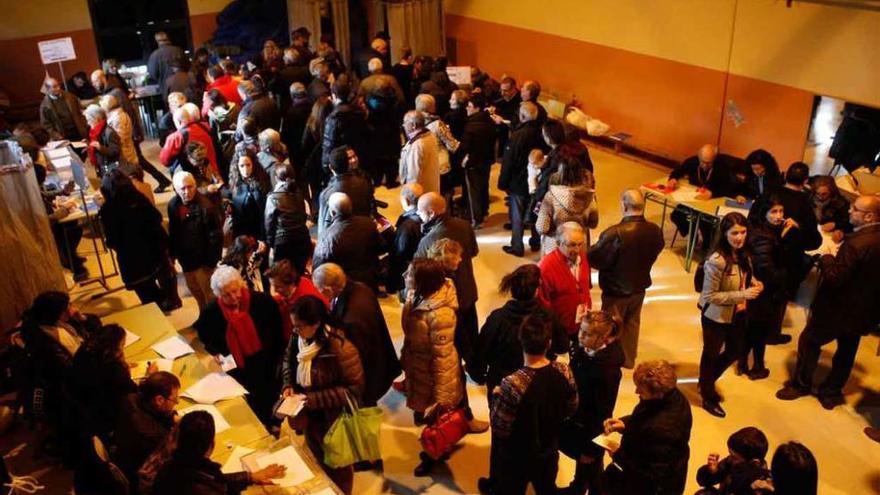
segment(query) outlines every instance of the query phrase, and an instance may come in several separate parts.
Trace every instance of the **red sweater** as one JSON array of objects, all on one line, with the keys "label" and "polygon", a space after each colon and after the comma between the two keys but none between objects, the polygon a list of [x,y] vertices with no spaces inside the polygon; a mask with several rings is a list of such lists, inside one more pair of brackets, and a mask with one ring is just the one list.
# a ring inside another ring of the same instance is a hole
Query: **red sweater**
[{"label": "red sweater", "polygon": [[567,260],[559,250],[555,249],[541,259],[538,265],[541,270],[541,284],[539,294],[540,299],[555,312],[570,335],[576,334],[579,326],[576,320],[577,307],[582,304],[589,309],[591,305],[590,287],[591,288],[589,263],[585,251],[580,254],[581,259],[579,267],[579,280],[575,279],[571,272]]},{"label": "red sweater", "polygon": [[[202,143],[207,149],[207,155],[211,168],[219,175],[219,169],[217,164],[216,153],[211,136],[201,122],[194,122],[189,124],[185,127],[189,135],[189,142],[196,141]],[[179,154],[185,144],[183,135],[179,129],[167,137],[164,147],[160,151],[159,157],[162,164],[166,166],[171,165],[172,160]]]},{"label": "red sweater", "polygon": [[238,91],[238,82],[229,75],[224,75],[217,79],[206,87],[206,92],[216,88],[224,97],[228,102],[232,102],[241,107],[242,100]]}]

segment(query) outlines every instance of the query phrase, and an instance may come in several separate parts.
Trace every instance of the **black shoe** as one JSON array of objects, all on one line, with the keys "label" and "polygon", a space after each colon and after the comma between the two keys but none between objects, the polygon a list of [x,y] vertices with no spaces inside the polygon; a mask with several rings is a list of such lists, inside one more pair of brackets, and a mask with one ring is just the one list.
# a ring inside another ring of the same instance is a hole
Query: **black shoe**
[{"label": "black shoe", "polygon": [[353,466],[353,470],[356,472],[360,472],[369,471],[373,469],[373,462],[369,461],[362,461],[356,462]]},{"label": "black shoe", "polygon": [[720,418],[726,417],[726,413],[719,403],[711,401],[703,401],[702,408],[706,411],[713,416]]},{"label": "black shoe", "polygon": [[76,282],[80,282],[88,279],[90,275],[87,269],[83,268],[79,271],[76,271],[73,276],[73,280]]},{"label": "black shoe", "polygon": [[421,452],[420,455],[421,462],[414,470],[414,476],[421,477],[428,476],[437,462],[429,456],[424,452]]},{"label": "black shoe", "polygon": [[163,301],[158,304],[163,313],[170,313],[182,307],[182,302],[179,298],[175,301]]},{"label": "black shoe", "polygon": [[152,191],[157,194],[165,192],[165,190],[169,187],[170,183],[166,183],[168,184],[160,184]]},{"label": "black shoe", "polygon": [[785,385],[785,387],[777,391],[775,395],[778,399],[786,401],[791,401],[810,394],[810,391],[790,383]]},{"label": "black shoe", "polygon": [[792,336],[787,334],[779,334],[773,335],[768,337],[766,341],[767,345],[781,345],[786,344],[792,341]]},{"label": "black shoe", "polygon": [[736,376],[747,375],[749,374],[749,370],[747,364],[737,364],[734,369],[734,372]]},{"label": "black shoe", "polygon": [[505,224],[504,222],[503,228],[506,230],[512,230],[512,225],[510,222],[506,222]]},{"label": "black shoe", "polygon": [[534,243],[530,242],[529,244],[531,252],[538,252],[541,248],[540,242],[536,243]]},{"label": "black shoe", "polygon": [[751,381],[759,380],[767,378],[770,374],[769,369],[765,368],[757,368],[747,372],[746,374]]},{"label": "black shoe", "polygon": [[490,478],[482,477],[477,480],[478,491],[483,495],[494,495],[494,483]]},{"label": "black shoe", "polygon": [[844,398],[842,394],[820,394],[818,395],[818,399],[824,409],[828,410],[832,410],[836,407],[845,403]]},{"label": "black shoe", "polygon": [[523,257],[524,255],[524,251],[522,250],[517,250],[511,246],[503,246],[502,248],[505,253],[510,254],[514,256]]}]

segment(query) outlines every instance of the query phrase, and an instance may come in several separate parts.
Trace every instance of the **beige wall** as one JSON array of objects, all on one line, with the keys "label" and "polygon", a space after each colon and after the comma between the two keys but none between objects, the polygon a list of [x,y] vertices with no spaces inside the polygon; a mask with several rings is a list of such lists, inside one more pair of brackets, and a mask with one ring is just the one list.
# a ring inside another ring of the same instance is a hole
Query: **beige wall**
[{"label": "beige wall", "polygon": [[790,8],[782,0],[506,0],[446,0],[447,13],[541,32],[725,72],[756,79],[872,105],[880,105],[880,12],[797,2]]},{"label": "beige wall", "polygon": [[0,22],[0,40],[5,40],[37,36],[45,34],[66,32],[87,29],[91,29],[91,20],[87,0],[31,0],[21,1],[5,0],[3,4],[3,13]]}]

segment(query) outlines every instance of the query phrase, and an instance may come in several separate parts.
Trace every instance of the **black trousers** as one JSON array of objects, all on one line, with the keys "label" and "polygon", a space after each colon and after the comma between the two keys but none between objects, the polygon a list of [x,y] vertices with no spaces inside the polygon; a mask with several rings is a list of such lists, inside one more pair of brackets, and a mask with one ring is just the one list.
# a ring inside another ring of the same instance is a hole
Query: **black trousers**
[{"label": "black trousers", "polygon": [[785,297],[773,301],[770,307],[771,313],[760,319],[750,317],[746,327],[743,351],[739,360],[739,368],[743,370],[748,369],[748,360],[749,354],[753,354],[753,369],[764,369],[766,364],[764,360],[767,340],[771,335],[780,335],[787,304]]},{"label": "black trousers", "polygon": [[512,228],[511,239],[511,246],[516,253],[524,253],[524,244],[523,242],[524,228],[529,200],[528,195],[508,194],[508,201],[509,215]]},{"label": "black trousers", "polygon": [[141,149],[141,141],[135,141],[135,148],[141,168],[155,179],[160,187],[166,187],[171,185],[172,181],[164,174],[157,169],[150,161],[145,158]]},{"label": "black trousers", "polygon": [[502,444],[495,448],[496,442],[494,437],[492,443],[495,454],[494,458],[490,459],[490,463],[500,463],[494,470],[499,475],[492,479],[494,483],[494,493],[506,495],[516,495],[525,494],[527,487],[531,483],[537,495],[556,495],[556,489],[555,480],[557,475],[559,457],[558,452],[543,456],[534,455],[525,449],[506,448]]},{"label": "black trousers", "polygon": [[745,328],[745,315],[741,313],[736,315],[732,323],[718,323],[701,315],[702,330],[704,343],[700,363],[699,390],[704,401],[718,401],[720,398],[715,388],[716,381],[730,365],[737,361],[741,357]]},{"label": "black trousers", "polygon": [[812,389],[813,376],[817,366],[822,347],[832,341],[837,339],[837,348],[832,359],[832,367],[824,382],[819,387],[819,395],[828,396],[842,395],[842,390],[850,375],[855,359],[861,337],[857,334],[840,334],[828,325],[822,325],[810,320],[799,338],[794,380],[795,386],[808,390]]}]

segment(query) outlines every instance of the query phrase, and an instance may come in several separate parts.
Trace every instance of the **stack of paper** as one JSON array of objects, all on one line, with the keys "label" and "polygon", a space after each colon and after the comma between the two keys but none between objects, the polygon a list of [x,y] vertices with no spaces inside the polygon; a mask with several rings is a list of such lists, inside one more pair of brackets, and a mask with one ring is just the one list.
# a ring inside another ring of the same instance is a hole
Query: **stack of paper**
[{"label": "stack of paper", "polygon": [[214,372],[207,375],[186,390],[181,395],[202,404],[212,404],[221,400],[242,396],[248,393],[246,389],[233,378],[223,373]]},{"label": "stack of paper", "polygon": [[137,361],[131,371],[131,375],[132,379],[138,379],[146,377],[148,369],[151,363],[155,363],[160,371],[172,372],[173,360],[159,358],[161,359]]},{"label": "stack of paper", "polygon": [[125,340],[124,347],[128,347],[141,339],[142,338],[138,335],[133,333],[127,330],[125,330],[126,334]]},{"label": "stack of paper", "polygon": [[184,355],[190,354],[196,352],[181,335],[175,335],[175,336],[153,345],[151,348],[164,357],[172,360]]},{"label": "stack of paper", "polygon": [[198,411],[204,411],[210,413],[214,420],[215,430],[215,434],[218,434],[230,428],[230,425],[216,407],[212,405],[194,405],[177,411],[181,417],[191,412]]},{"label": "stack of paper", "polygon": [[222,372],[227,372],[238,368],[234,358],[231,353],[230,355],[220,357],[220,364]]},{"label": "stack of paper", "polygon": [[618,432],[613,432],[609,434],[601,434],[594,438],[593,442],[613,454],[615,452],[619,449],[622,439],[622,434]]},{"label": "stack of paper", "polygon": [[294,447],[289,446],[278,451],[256,459],[256,464],[261,470],[272,464],[279,464],[286,467],[286,472],[284,478],[271,480],[276,484],[282,487],[294,487],[312,479],[314,475],[300,456]]},{"label": "stack of paper", "polygon": [[296,395],[285,398],[276,410],[275,416],[282,420],[285,417],[294,417],[304,408],[304,403],[299,396]]},{"label": "stack of paper", "polygon": [[225,463],[221,468],[221,472],[228,474],[244,471],[245,469],[242,462],[242,458],[254,452],[254,449],[240,446],[236,446]]}]

